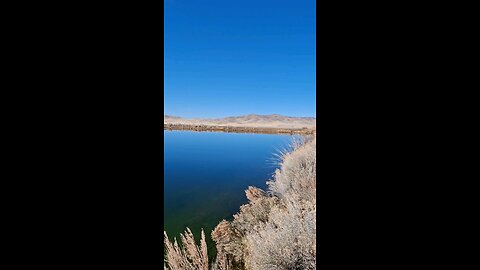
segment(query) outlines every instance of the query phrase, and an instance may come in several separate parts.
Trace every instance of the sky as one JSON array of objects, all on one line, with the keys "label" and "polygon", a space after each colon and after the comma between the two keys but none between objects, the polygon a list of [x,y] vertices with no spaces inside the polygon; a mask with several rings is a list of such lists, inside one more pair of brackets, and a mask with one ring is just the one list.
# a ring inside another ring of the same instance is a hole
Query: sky
[{"label": "sky", "polygon": [[185,117],[220,117],[250,114],[280,114],[290,116],[316,116],[316,28],[315,0],[164,0],[164,114]]}]

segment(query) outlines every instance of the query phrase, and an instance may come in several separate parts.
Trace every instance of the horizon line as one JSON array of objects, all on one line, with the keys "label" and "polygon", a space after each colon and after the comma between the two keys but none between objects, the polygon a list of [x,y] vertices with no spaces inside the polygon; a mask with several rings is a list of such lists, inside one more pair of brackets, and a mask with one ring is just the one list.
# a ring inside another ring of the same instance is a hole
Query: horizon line
[{"label": "horizon line", "polygon": [[303,118],[316,118],[316,114],[315,116],[292,116],[274,113],[275,114],[258,114],[254,113],[246,114],[235,115],[231,115],[216,117],[185,117],[177,115],[172,114],[168,114],[164,113],[164,117],[166,116],[184,118],[208,118],[212,119],[217,118],[238,117],[245,116],[280,116],[284,117]]}]

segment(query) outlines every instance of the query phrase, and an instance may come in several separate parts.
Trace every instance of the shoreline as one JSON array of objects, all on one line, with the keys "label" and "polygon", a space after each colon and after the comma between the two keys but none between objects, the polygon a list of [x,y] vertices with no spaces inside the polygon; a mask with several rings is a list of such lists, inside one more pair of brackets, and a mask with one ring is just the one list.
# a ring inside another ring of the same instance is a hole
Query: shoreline
[{"label": "shoreline", "polygon": [[184,130],[202,132],[215,132],[238,133],[243,133],[266,134],[288,134],[292,135],[296,134],[307,135],[313,135],[316,133],[316,129],[306,128],[283,128],[261,127],[246,127],[224,126],[196,125],[172,124],[164,124],[164,130],[170,130],[168,131],[179,130]]}]

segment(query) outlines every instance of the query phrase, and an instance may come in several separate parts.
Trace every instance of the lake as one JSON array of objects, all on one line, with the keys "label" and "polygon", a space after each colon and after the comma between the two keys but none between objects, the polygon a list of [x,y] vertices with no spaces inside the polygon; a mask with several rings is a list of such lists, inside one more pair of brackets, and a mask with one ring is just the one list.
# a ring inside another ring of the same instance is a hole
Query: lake
[{"label": "lake", "polygon": [[221,133],[207,132],[173,131],[164,131],[164,229],[168,234],[170,238],[176,237],[188,227],[192,230],[197,240],[200,238],[200,229],[204,228],[210,257],[212,253],[213,243],[211,239],[211,230],[223,219],[231,220],[234,213],[238,212],[240,206],[248,202],[244,192],[250,185],[265,189],[266,181],[270,179],[278,165],[274,154],[287,147],[292,140],[292,136],[282,135]]}]

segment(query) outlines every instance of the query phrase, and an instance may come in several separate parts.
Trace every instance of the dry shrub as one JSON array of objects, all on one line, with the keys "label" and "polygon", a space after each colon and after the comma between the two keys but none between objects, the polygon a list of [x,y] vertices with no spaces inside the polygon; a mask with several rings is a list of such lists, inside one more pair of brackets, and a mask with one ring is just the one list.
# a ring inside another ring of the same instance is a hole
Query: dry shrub
[{"label": "dry shrub", "polygon": [[244,257],[245,268],[250,270],[289,269],[316,269],[316,142],[315,138],[307,138],[306,140],[294,143],[292,152],[283,153],[281,167],[276,172],[272,181],[268,182],[269,190],[273,197],[279,197],[278,202],[270,210],[267,222],[246,234]]},{"label": "dry shrub", "polygon": [[253,187],[249,187],[246,191],[247,198],[249,199],[249,203],[240,207],[239,213],[235,214],[232,226],[237,230],[243,235],[245,235],[252,231],[257,230],[265,224],[268,220],[270,211],[278,202],[278,198],[269,196],[267,196],[267,193],[262,190],[258,188]]},{"label": "dry shrub", "polygon": [[286,209],[278,208],[273,209],[270,216],[270,220],[262,230],[252,232],[246,236],[247,257],[245,255],[245,268],[252,270],[268,270],[315,269],[316,265],[316,238],[315,211],[301,212],[295,205],[288,205]]},{"label": "dry shrub", "polygon": [[226,253],[221,250],[220,249],[217,253],[217,255],[213,265],[211,269],[214,270],[232,270],[234,269],[230,261],[228,260],[227,255]]},{"label": "dry shrub", "polygon": [[224,259],[232,263],[235,261],[238,262],[243,260],[243,248],[242,237],[241,233],[236,229],[227,221],[224,220],[218,224],[212,233],[212,238],[216,244],[216,248],[218,253],[225,257]]},{"label": "dry shrub", "polygon": [[295,144],[295,150],[283,155],[280,169],[275,170],[274,180],[267,182],[269,189],[272,194],[281,198],[282,200],[290,202],[297,206],[307,206],[314,207],[316,203],[316,138],[308,138],[304,144]]},{"label": "dry shrub", "polygon": [[216,235],[220,232],[230,237],[214,237],[218,250],[222,250],[227,254],[227,258],[243,265],[243,269],[253,270],[284,269],[315,269],[316,264],[316,138],[306,138],[302,140],[295,140],[292,144],[291,152],[285,151],[280,153],[281,168],[275,171],[273,180],[268,182],[269,189],[268,193],[258,188],[249,187],[246,193],[249,203],[240,207],[239,213],[235,215],[232,222],[223,221],[217,228]]}]

